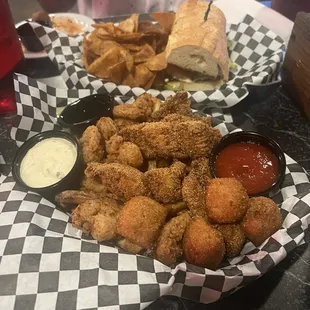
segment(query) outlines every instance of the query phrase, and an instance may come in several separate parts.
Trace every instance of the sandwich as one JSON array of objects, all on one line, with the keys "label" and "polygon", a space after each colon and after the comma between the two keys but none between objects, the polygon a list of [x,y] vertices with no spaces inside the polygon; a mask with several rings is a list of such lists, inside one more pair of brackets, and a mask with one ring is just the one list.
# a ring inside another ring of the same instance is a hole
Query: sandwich
[{"label": "sandwich", "polygon": [[170,81],[166,81],[165,88],[173,90],[200,91],[212,90],[218,88],[228,80],[229,67],[230,63],[227,49],[226,26],[226,20],[222,11],[211,3],[197,0],[188,0],[178,8],[165,51],[167,63],[167,71]]}]

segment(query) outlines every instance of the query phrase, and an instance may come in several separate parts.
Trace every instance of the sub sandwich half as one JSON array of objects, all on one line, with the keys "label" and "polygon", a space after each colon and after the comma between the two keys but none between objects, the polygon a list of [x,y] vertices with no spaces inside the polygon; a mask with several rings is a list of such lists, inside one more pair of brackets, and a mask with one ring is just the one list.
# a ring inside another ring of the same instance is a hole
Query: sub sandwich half
[{"label": "sub sandwich half", "polygon": [[166,88],[175,90],[200,91],[211,90],[219,87],[228,80],[229,66],[229,58],[227,50],[226,27],[226,20],[222,11],[214,5],[209,6],[209,2],[196,0],[188,0],[178,8],[166,48],[166,56],[168,65],[167,72],[170,77],[169,82],[166,83]]}]

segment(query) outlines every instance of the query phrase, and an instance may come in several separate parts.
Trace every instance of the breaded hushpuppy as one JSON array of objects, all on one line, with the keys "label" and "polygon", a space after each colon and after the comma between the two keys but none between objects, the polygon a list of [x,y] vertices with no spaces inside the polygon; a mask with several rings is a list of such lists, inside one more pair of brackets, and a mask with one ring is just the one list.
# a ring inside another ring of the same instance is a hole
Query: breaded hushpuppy
[{"label": "breaded hushpuppy", "polygon": [[233,178],[216,178],[218,179],[213,179],[208,182],[206,188],[206,211],[208,219],[216,223],[225,224],[234,223],[242,219],[248,207],[249,198],[245,189],[239,181]]},{"label": "breaded hushpuppy", "polygon": [[261,244],[281,227],[282,223],[282,219],[279,208],[274,201],[268,198],[264,197],[254,197],[249,200],[249,207],[246,214],[243,219],[241,223],[241,228],[244,232],[246,236],[255,246],[259,246]]},{"label": "breaded hushpuppy", "polygon": [[225,245],[224,240],[222,236],[218,230],[209,225],[205,219],[201,218],[196,218],[189,224],[185,233],[183,241],[183,249],[185,258],[187,262],[199,266],[215,270],[221,262],[225,254]]},{"label": "breaded hushpuppy", "polygon": [[126,202],[120,213],[120,215],[117,230],[118,234],[119,234],[133,243],[142,247],[145,249],[150,249],[157,238],[160,230],[165,221],[167,214],[167,209],[157,202],[147,197],[141,196],[137,196]]},{"label": "breaded hushpuppy", "polygon": [[239,224],[218,224],[214,226],[222,235],[224,239],[226,250],[226,256],[230,258],[231,258],[235,257],[239,255],[242,249],[245,242],[245,236],[242,230],[241,229]]}]

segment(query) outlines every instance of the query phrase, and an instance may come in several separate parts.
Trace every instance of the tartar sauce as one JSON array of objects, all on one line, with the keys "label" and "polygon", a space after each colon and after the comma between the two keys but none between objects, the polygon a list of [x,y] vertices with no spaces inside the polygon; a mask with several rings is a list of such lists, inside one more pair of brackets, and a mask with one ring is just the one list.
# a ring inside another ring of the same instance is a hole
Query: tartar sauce
[{"label": "tartar sauce", "polygon": [[22,160],[20,170],[20,177],[26,185],[36,188],[40,188],[52,185],[58,182],[66,176],[70,172],[74,165],[77,157],[77,150],[73,143],[63,138],[47,138],[38,143],[28,151]]}]

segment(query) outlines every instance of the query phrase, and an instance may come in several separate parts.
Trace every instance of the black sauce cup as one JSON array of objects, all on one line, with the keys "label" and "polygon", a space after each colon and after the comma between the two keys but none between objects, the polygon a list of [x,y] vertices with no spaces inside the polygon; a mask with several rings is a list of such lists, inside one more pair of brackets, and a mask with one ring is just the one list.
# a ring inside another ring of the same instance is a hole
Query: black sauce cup
[{"label": "black sauce cup", "polygon": [[[28,140],[18,149],[12,164],[12,171],[13,177],[18,184],[30,191],[36,192],[40,194],[47,199],[54,202],[55,195],[65,190],[70,189],[78,189],[82,178],[85,165],[82,158],[81,149],[77,140],[76,137],[67,132],[61,131],[53,130],[41,133],[34,136]],[[48,138],[62,138],[67,140],[73,144],[76,148],[77,152],[77,157],[73,167],[69,173],[62,179],[58,182],[49,186],[44,187],[40,188],[35,188],[27,185],[22,179],[20,173],[21,162],[28,151],[39,142]]]},{"label": "black sauce cup", "polygon": [[80,137],[86,128],[91,125],[95,125],[98,119],[102,117],[113,117],[113,107],[117,105],[112,96],[107,93],[97,94],[88,96],[80,99],[66,106],[59,116],[58,119],[58,123],[61,127],[75,135]]},{"label": "black sauce cup", "polygon": [[278,165],[279,169],[277,178],[267,191],[259,192],[248,196],[252,197],[257,196],[273,196],[278,192],[283,181],[285,176],[286,162],[284,153],[281,148],[277,142],[270,138],[257,133],[248,131],[249,132],[240,131],[223,136],[222,138],[212,151],[209,159],[209,163],[211,175],[216,178],[216,161],[219,154],[223,149],[230,145],[242,142],[250,142],[258,144],[263,146],[269,149],[276,157],[278,161]]},{"label": "black sauce cup", "polygon": [[26,49],[31,52],[40,52],[44,50],[44,48],[41,42],[36,35],[33,29],[30,25],[29,23],[24,23],[17,28],[17,32],[19,36],[21,41]]}]

